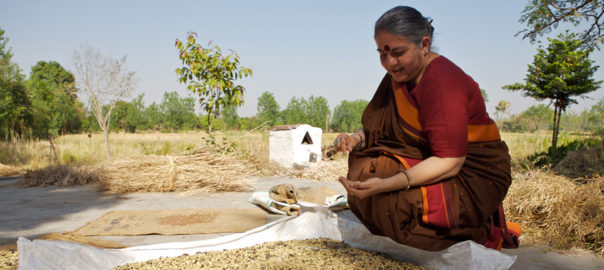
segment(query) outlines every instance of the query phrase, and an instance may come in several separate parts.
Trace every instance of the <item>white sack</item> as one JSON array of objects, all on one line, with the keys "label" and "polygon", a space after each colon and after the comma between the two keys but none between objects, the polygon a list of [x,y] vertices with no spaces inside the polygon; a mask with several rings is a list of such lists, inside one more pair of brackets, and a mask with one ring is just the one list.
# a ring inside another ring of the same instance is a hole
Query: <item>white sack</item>
[{"label": "white sack", "polygon": [[471,241],[459,243],[441,252],[429,252],[399,244],[385,237],[372,235],[350,211],[341,212],[339,216],[324,207],[307,205],[302,207],[302,214],[297,217],[286,217],[249,231],[201,241],[168,243],[117,249],[102,249],[58,241],[46,240],[30,240],[23,238],[18,239],[19,269],[111,269],[116,266],[128,263],[137,262],[163,257],[173,257],[185,254],[193,255],[198,252],[215,251],[248,247],[265,242],[325,238],[344,241],[352,246],[385,253],[396,259],[440,269],[508,269],[517,258],[484,247]]}]

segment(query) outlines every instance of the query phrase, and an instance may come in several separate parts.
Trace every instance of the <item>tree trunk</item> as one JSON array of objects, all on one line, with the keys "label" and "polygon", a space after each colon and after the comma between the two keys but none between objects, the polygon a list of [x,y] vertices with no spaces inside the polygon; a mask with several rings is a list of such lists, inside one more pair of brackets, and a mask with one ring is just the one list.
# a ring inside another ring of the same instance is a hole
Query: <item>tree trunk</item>
[{"label": "tree trunk", "polygon": [[557,102],[556,102],[554,114],[553,127],[552,144],[552,148],[555,149],[557,148],[557,144],[558,128],[558,122],[559,124],[558,117],[560,108],[558,107]]},{"label": "tree trunk", "polygon": [[208,134],[211,134],[213,122],[214,122],[214,119],[211,119],[211,115],[212,114],[208,113]]},{"label": "tree trunk", "polygon": [[105,142],[106,153],[108,161],[111,161],[110,151],[109,147],[108,136],[108,127],[104,128],[106,129],[103,129],[104,134]]},{"label": "tree trunk", "polygon": [[558,113],[556,127],[556,148],[557,146],[557,139],[559,135],[560,124],[561,118],[562,109],[560,106],[558,109]]}]

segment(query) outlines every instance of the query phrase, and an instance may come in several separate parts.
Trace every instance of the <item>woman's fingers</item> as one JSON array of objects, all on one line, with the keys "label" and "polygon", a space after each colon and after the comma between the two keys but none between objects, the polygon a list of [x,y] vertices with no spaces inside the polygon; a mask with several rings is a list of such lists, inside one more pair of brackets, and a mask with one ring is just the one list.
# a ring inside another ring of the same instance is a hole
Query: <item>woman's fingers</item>
[{"label": "woman's fingers", "polygon": [[351,136],[343,133],[338,135],[334,141],[334,146],[336,150],[345,153],[351,152],[358,142]]}]

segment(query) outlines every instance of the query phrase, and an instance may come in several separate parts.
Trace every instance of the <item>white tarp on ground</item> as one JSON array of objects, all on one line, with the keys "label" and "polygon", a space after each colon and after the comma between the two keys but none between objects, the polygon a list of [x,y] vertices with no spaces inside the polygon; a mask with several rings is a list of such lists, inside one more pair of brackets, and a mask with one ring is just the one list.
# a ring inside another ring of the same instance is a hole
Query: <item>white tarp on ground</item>
[{"label": "white tarp on ground", "polygon": [[287,217],[246,232],[201,241],[168,243],[117,249],[103,249],[65,242],[48,240],[37,240],[31,241],[25,238],[18,238],[19,269],[110,269],[119,265],[164,257],[173,257],[185,254],[191,255],[198,252],[217,251],[228,249],[242,248],[266,242],[309,239],[314,238],[327,238],[344,241],[352,246],[388,254],[395,259],[438,269],[508,269],[514,262],[517,256],[510,256],[469,241],[459,243],[441,252],[429,252],[396,243],[388,238],[372,235],[350,211],[343,211],[337,215],[324,207],[316,206],[302,206],[302,214],[297,217]]}]

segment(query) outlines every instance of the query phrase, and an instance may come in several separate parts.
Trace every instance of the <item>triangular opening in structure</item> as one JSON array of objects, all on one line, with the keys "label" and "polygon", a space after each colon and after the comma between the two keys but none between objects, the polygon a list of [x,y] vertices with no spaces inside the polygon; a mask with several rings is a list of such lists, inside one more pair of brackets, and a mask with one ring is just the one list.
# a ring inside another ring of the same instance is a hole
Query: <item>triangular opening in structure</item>
[{"label": "triangular opening in structure", "polygon": [[301,143],[302,144],[308,144],[312,145],[313,143],[312,139],[308,132],[306,132]]}]

